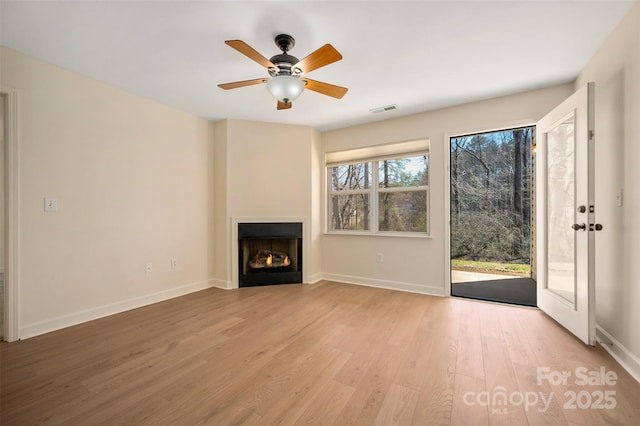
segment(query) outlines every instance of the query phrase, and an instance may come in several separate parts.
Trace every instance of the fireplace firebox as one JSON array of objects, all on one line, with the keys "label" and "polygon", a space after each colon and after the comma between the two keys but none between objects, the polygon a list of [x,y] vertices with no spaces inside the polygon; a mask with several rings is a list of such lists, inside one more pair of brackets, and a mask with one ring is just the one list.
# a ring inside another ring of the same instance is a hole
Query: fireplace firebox
[{"label": "fireplace firebox", "polygon": [[302,283],[302,223],[296,222],[285,222],[271,223],[238,223],[238,233],[239,287],[281,284]]}]

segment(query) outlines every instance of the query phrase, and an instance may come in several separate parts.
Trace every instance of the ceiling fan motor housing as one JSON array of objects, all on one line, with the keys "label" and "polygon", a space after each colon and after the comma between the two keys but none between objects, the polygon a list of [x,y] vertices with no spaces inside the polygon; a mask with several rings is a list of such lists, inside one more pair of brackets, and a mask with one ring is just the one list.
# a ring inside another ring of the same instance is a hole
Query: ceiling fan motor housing
[{"label": "ceiling fan motor housing", "polygon": [[287,75],[298,74],[300,73],[295,71],[293,66],[299,61],[297,57],[284,53],[273,56],[270,58],[270,62],[274,64],[279,70],[279,73],[276,72],[276,75]]},{"label": "ceiling fan motor housing", "polygon": [[282,52],[281,54],[275,55],[269,61],[279,69],[270,69],[269,72],[272,77],[279,75],[297,75],[301,73],[301,70],[294,68],[294,65],[299,62],[299,59],[287,53],[289,50],[293,48],[295,44],[295,40],[292,36],[285,34],[280,34],[275,37],[275,43]]}]

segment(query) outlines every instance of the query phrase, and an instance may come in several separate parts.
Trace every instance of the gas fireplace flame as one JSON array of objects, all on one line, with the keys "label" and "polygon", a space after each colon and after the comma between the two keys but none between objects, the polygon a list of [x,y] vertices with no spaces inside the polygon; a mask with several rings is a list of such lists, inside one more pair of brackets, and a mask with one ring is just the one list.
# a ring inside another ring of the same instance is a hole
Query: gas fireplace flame
[{"label": "gas fireplace flame", "polygon": [[249,258],[252,259],[248,262],[248,266],[253,269],[268,268],[279,268],[288,267],[292,264],[291,260],[286,253],[280,252],[271,252],[267,250],[260,249],[256,255]]}]

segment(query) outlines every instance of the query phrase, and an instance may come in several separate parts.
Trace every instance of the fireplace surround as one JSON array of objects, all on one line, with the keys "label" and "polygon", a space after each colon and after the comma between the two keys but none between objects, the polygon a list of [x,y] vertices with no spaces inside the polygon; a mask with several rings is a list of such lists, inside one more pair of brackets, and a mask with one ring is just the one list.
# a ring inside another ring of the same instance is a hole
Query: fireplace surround
[{"label": "fireplace surround", "polygon": [[281,284],[303,283],[302,266],[302,243],[303,229],[301,222],[238,222],[237,226],[238,246],[238,283],[240,287]]}]

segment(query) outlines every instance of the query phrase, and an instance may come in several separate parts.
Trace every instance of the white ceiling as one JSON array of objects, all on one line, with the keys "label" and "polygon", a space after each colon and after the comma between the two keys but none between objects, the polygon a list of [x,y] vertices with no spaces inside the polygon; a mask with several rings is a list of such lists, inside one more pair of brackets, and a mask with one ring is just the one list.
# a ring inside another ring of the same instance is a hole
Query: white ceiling
[{"label": "white ceiling", "polygon": [[[0,40],[2,45],[212,121],[230,118],[307,125],[323,131],[572,81],[630,7],[634,0],[501,1],[156,1],[0,1]],[[242,39],[267,58],[279,53],[272,39],[278,32],[295,36],[296,44],[290,53],[301,59],[325,43],[331,43],[343,56],[343,60],[311,72],[310,78],[350,88],[341,101],[306,90],[290,110],[276,111],[276,103],[262,85],[223,91],[216,84],[268,76],[265,69],[223,43],[228,39]],[[369,109],[397,103],[398,110],[374,115]]]}]

